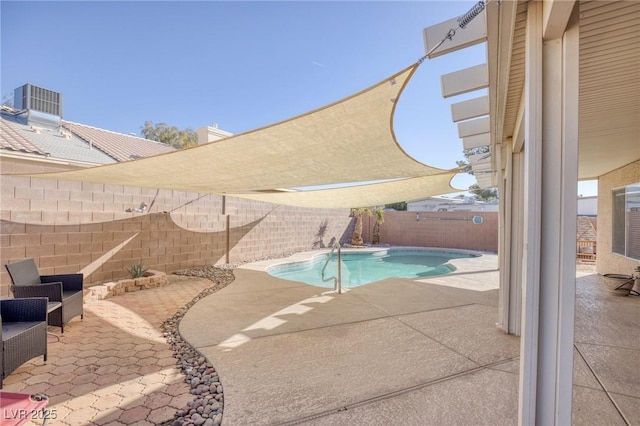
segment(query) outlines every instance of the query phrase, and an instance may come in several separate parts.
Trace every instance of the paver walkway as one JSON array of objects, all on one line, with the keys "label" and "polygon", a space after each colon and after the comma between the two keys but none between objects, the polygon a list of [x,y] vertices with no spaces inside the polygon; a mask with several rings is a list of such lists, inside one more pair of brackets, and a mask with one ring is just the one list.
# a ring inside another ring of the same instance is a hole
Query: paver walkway
[{"label": "paver walkway", "polygon": [[94,425],[115,424],[155,425],[174,418],[176,411],[193,399],[181,373],[175,368],[176,360],[161,331],[162,323],[206,288],[213,284],[210,280],[172,275],[168,286],[131,293],[85,304],[84,320],[73,319],[61,336],[59,328],[49,326],[49,331],[60,336],[60,341],[50,337],[48,347],[48,362],[44,365],[41,356],[20,367],[5,379],[3,392],[44,393],[51,398],[48,407],[56,418],[49,421],[49,425]]}]

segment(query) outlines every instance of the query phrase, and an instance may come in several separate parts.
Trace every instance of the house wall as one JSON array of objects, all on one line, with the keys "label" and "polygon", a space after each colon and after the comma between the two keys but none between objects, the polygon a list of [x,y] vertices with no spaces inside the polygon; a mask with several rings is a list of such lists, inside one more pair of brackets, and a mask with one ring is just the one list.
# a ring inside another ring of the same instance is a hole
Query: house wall
[{"label": "house wall", "polygon": [[624,186],[635,183],[640,182],[640,161],[636,161],[626,166],[599,177],[598,182],[598,232],[596,269],[599,274],[616,273],[630,275],[633,271],[640,263],[640,261],[628,258],[611,252],[612,234],[612,190]]},{"label": "house wall", "polygon": [[[347,209],[311,209],[282,206],[214,195],[116,185],[110,185],[10,176],[1,176],[1,198],[0,259],[2,265],[26,258],[34,258],[42,274],[84,272],[86,286],[129,276],[126,269],[134,262],[141,261],[150,268],[170,273],[188,267],[227,262],[227,247],[230,263],[275,256],[326,246],[333,239],[346,240],[352,219]],[[8,158],[0,158],[1,174],[32,173],[65,170],[68,166]],[[9,296],[10,278],[3,267],[0,276],[0,298]],[[145,213],[125,212],[138,207],[143,201],[151,208]]]},{"label": "house wall", "polygon": [[[488,212],[475,213],[467,212],[419,212],[420,220],[416,220],[416,212],[385,212],[384,221],[380,229],[380,243],[395,245],[454,248],[498,252],[498,212]],[[363,221],[363,239],[367,242],[371,241],[374,218],[364,216]],[[484,217],[484,223],[476,225],[469,219],[460,221],[460,218],[471,218],[474,214]]]}]

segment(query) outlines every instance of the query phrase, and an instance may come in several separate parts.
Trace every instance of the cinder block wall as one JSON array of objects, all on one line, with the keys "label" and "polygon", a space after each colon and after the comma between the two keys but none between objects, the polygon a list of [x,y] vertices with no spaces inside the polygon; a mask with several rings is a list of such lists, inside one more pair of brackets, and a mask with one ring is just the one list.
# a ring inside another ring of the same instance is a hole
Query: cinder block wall
[{"label": "cinder block wall", "polygon": [[[29,257],[35,258],[42,274],[84,272],[87,286],[128,276],[127,270],[133,262],[141,261],[150,268],[170,273],[188,267],[227,262],[236,262],[278,256],[297,251],[323,247],[333,239],[343,240],[352,220],[347,209],[309,209],[281,206],[214,195],[116,185],[108,185],[11,176],[2,176],[0,199],[0,258],[2,265]],[[0,169],[1,174],[34,173],[68,169],[68,166],[1,158]],[[3,266],[0,278],[0,298],[9,296],[10,279]],[[146,213],[125,212],[140,206],[143,202],[150,207]],[[230,228],[227,238],[227,219]]]},{"label": "cinder block wall", "polygon": [[612,252],[612,190],[631,184],[640,182],[640,160],[626,166],[599,177],[598,180],[598,206],[597,229],[597,246],[596,269],[599,274],[616,273],[630,275],[640,262]]},{"label": "cinder block wall", "polygon": [[[498,212],[419,212],[420,220],[416,220],[416,212],[385,212],[384,221],[380,229],[380,242],[395,245],[434,247],[453,248],[498,252]],[[375,218],[366,216],[363,219],[363,238],[366,242],[370,242]],[[485,219],[482,224],[473,224],[470,218],[475,215],[481,216]]]}]

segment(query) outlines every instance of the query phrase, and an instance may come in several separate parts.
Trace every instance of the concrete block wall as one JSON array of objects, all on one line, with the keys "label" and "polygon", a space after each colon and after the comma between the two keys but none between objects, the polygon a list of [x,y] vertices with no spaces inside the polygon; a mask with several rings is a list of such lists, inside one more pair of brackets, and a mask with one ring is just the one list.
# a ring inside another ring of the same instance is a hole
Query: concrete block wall
[{"label": "concrete block wall", "polygon": [[599,274],[613,273],[631,275],[634,270],[640,263],[640,261],[623,256],[612,252],[612,190],[632,184],[640,182],[640,160],[613,171],[598,178],[598,206],[597,229],[597,246],[596,269]]},{"label": "concrete block wall", "polygon": [[[0,260],[2,265],[26,258],[34,257],[42,274],[84,272],[86,286],[127,277],[127,270],[133,262],[142,261],[147,267],[168,273],[188,267],[227,262],[237,262],[275,256],[327,245],[332,238],[343,240],[352,220],[347,209],[306,209],[281,206],[213,195],[125,186],[10,176],[5,174],[34,173],[68,169],[68,166],[2,158],[0,162],[0,220]],[[10,295],[10,278],[3,266],[0,276],[0,298]],[[149,208],[145,213],[129,212],[144,202]],[[227,215],[230,228],[227,236]]]},{"label": "concrete block wall", "polygon": [[[380,229],[380,242],[393,245],[453,248],[498,252],[498,212],[419,212],[420,220],[416,220],[416,212],[385,212],[384,221]],[[366,216],[363,219],[363,239],[367,242],[371,241],[374,218]],[[473,224],[470,218],[475,215],[481,216],[485,219],[482,224]]]}]

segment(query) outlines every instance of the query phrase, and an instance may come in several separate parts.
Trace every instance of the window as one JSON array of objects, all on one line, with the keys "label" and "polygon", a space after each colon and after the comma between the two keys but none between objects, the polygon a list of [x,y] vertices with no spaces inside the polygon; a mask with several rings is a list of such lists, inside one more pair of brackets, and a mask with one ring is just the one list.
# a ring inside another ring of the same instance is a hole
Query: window
[{"label": "window", "polygon": [[621,188],[612,190],[612,251],[627,257],[640,260],[640,182]]}]

